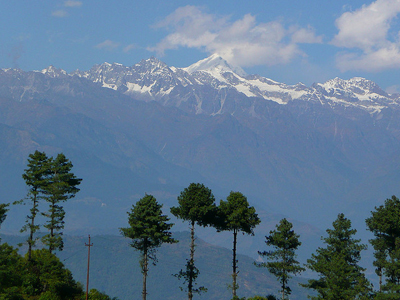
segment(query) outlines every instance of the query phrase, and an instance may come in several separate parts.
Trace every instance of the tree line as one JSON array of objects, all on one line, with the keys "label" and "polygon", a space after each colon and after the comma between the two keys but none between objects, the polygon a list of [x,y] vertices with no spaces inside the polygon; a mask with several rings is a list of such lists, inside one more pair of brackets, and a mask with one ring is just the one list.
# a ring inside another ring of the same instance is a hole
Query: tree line
[{"label": "tree line", "polygon": [[[351,227],[351,221],[340,212],[330,229],[326,229],[327,236],[321,238],[324,245],[315,251],[303,266],[298,262],[296,252],[301,245],[300,236],[294,232],[292,223],[284,218],[265,237],[266,250],[257,253],[264,258],[264,262],[254,262],[255,266],[265,268],[280,281],[279,299],[288,299],[292,292],[288,281],[308,268],[317,274],[317,278],[300,285],[316,292],[308,298],[315,300],[324,299],[332,300],[343,299],[400,299],[400,200],[394,195],[382,205],[374,209],[366,220],[367,229],[373,233],[374,238],[369,241],[374,250],[374,265],[376,274],[379,278],[379,287],[374,288],[365,276],[365,269],[360,266],[361,252],[368,247],[355,237],[357,230]],[[65,213],[61,204],[75,196],[82,179],[76,177],[72,171],[73,164],[62,154],[58,154],[55,158],[49,157],[43,152],[36,151],[29,155],[27,166],[22,176],[28,188],[27,198],[17,202],[29,203],[31,207],[20,232],[28,232],[26,243],[29,247],[25,257],[20,256],[16,249],[6,244],[0,244],[0,299],[83,299],[83,287],[72,279],[72,274],[63,265],[54,254],[55,250],[62,251],[63,247],[62,233]],[[195,226],[212,227],[219,231],[232,231],[232,282],[230,286],[232,293],[232,299],[241,300],[246,299],[238,297],[238,273],[237,245],[238,233],[254,235],[254,228],[261,223],[254,207],[250,206],[246,196],[239,192],[232,192],[217,205],[212,190],[200,183],[192,183],[177,196],[178,205],[170,208],[171,213],[179,219],[189,223],[190,235],[189,256],[184,267],[174,276],[183,281],[181,289],[186,292],[189,300],[193,299],[194,294],[200,294],[207,291],[206,287],[197,285],[197,279],[200,272],[195,263]],[[142,294],[143,300],[147,298],[147,280],[149,263],[157,264],[157,249],[164,243],[177,243],[171,232],[173,225],[167,215],[163,214],[162,207],[152,195],[147,194],[136,202],[128,213],[128,227],[119,228],[123,236],[131,239],[131,246],[140,252],[140,266],[143,277]],[[36,235],[40,227],[37,223],[38,213],[47,219],[43,226],[48,232],[41,238],[44,249],[33,250],[38,239]],[[0,205],[0,227],[6,218],[9,204],[4,203]],[[90,290],[90,299],[112,299],[96,290]],[[278,299],[273,294],[265,297],[256,296],[247,300]],[[40,211],[39,203],[45,201],[48,205],[47,211]]]},{"label": "tree line", "polygon": [[[12,204],[27,204],[31,206],[21,231],[29,233],[26,242],[28,250],[25,256],[20,255],[16,249],[6,243],[0,244],[0,299],[15,300],[29,299],[34,300],[56,300],[85,299],[82,285],[74,280],[72,274],[55,255],[54,250],[62,251],[64,245],[62,236],[65,212],[61,204],[74,196],[79,191],[78,187],[82,180],[72,173],[72,163],[61,153],[54,158],[47,156],[44,152],[37,151],[29,155],[27,166],[22,176],[28,188],[27,197]],[[46,222],[42,225],[48,232],[40,237],[45,248],[33,250],[38,240],[37,234],[41,227],[37,221],[38,214],[45,217]],[[93,288],[88,295],[90,300],[112,300],[109,296]],[[5,221],[10,203],[1,203],[0,208],[0,226]],[[48,204],[47,210],[41,211],[39,205],[43,201]]]}]

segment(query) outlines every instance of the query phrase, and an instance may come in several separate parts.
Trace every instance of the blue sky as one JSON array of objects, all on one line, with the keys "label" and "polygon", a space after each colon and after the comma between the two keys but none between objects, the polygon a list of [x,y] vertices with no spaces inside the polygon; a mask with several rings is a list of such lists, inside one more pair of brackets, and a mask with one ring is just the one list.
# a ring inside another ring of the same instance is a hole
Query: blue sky
[{"label": "blue sky", "polygon": [[145,1],[127,0],[110,1],[92,0],[70,1],[46,0],[3,1],[0,5],[0,68],[20,68],[26,71],[43,69],[52,64],[69,72],[77,69],[86,70],[96,64],[117,62],[130,66],[153,55],[171,66],[185,67],[216,52],[230,62],[240,66],[249,74],[255,73],[287,84],[322,82],[335,77],[346,79],[357,76],[373,80],[389,92],[400,92],[400,0],[359,1],[325,0],[257,0],[181,1],[177,0],[161,1],[149,0]]}]

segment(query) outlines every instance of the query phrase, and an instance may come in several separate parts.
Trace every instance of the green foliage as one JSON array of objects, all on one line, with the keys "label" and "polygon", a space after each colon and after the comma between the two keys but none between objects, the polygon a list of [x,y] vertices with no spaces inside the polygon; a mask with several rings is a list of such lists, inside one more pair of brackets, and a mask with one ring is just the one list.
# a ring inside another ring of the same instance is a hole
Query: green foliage
[{"label": "green foliage", "polygon": [[299,240],[299,235],[295,234],[294,230],[292,230],[293,225],[284,217],[276,227],[276,230],[270,231],[269,236],[266,236],[266,245],[275,249],[271,251],[264,251],[262,252],[258,251],[259,255],[266,257],[269,261],[265,263],[255,264],[260,267],[266,267],[269,271],[272,274],[278,278],[281,284],[282,299],[291,294],[291,290],[287,283],[291,277],[291,274],[298,274],[305,270],[296,259],[297,256],[295,252],[301,244]]},{"label": "green foliage", "polygon": [[28,192],[27,197],[31,202],[30,214],[26,218],[25,225],[22,227],[21,232],[29,231],[29,235],[27,240],[28,246],[29,259],[30,259],[32,247],[34,247],[37,239],[33,236],[39,229],[39,225],[35,224],[35,219],[39,211],[38,207],[40,199],[42,199],[43,195],[44,189],[48,183],[49,169],[49,159],[44,152],[39,152],[37,149],[34,153],[29,155],[27,167],[28,167],[22,175],[23,178],[26,184],[29,188]]},{"label": "green foliage", "polygon": [[23,261],[22,257],[18,254],[17,250],[5,243],[0,245],[0,295],[5,299],[13,299],[19,295],[21,291],[21,287],[23,282],[23,278],[19,274],[23,272]]},{"label": "green foliage", "polygon": [[99,291],[96,289],[92,289],[89,291],[88,298],[90,300],[119,300],[115,297],[111,298],[111,297],[104,293]]},{"label": "green foliage", "polygon": [[249,298],[246,299],[248,300],[277,300],[277,298],[273,295],[268,295],[265,297],[260,296],[256,296]]},{"label": "green foliage", "polygon": [[63,263],[53,254],[46,249],[42,249],[38,250],[33,250],[31,260],[28,265],[28,272],[24,281],[24,287],[27,293],[33,296],[40,294],[45,299],[57,299],[64,300],[78,298],[82,293],[82,287],[75,282],[70,271],[64,267]]},{"label": "green foliage", "polygon": [[83,295],[82,287],[73,280],[71,272],[67,270],[57,257],[45,249],[32,251],[32,255],[31,260],[22,257],[18,254],[17,250],[7,244],[2,244],[0,247],[0,299],[54,299],[59,300],[78,299]]},{"label": "green foliage", "polygon": [[69,199],[74,197],[79,190],[77,187],[81,182],[82,179],[77,178],[71,171],[73,165],[61,152],[55,159],[51,158],[49,160],[49,175],[47,184],[44,187],[45,200],[49,203],[49,210],[41,214],[48,218],[44,227],[48,229],[50,233],[43,236],[42,240],[44,244],[48,246],[51,253],[54,250],[62,250],[63,248],[62,232],[61,231],[64,227],[64,221],[65,212],[63,208],[59,203],[66,201]]},{"label": "green foliage", "polygon": [[201,226],[206,226],[213,225],[215,221],[216,212],[215,199],[210,189],[199,183],[191,183],[188,188],[185,188],[178,197],[179,207],[171,207],[171,213],[177,217],[183,220],[192,222],[197,224]]},{"label": "green foliage", "polygon": [[191,226],[191,235],[190,258],[187,262],[185,271],[181,269],[177,276],[179,278],[183,278],[187,284],[188,298],[191,300],[193,296],[193,292],[200,293],[207,290],[203,287],[198,289],[194,289],[195,281],[198,275],[198,270],[194,264],[195,241],[194,234],[194,228],[195,224],[206,227],[211,225],[215,226],[217,217],[217,210],[214,197],[211,190],[199,183],[191,183],[188,188],[185,188],[178,197],[179,207],[171,207],[171,212],[177,217],[183,220],[189,221]]},{"label": "green foliage", "polygon": [[241,231],[248,234],[254,235],[253,229],[261,222],[257,215],[254,207],[250,207],[246,197],[242,193],[231,191],[226,201],[221,200],[218,209],[218,216],[216,226],[219,230],[233,231],[233,249],[232,270],[232,292],[234,299],[236,296],[236,291],[239,287],[237,283],[237,274],[238,276],[237,267],[236,251],[237,239],[237,233]]},{"label": "green foliage", "polygon": [[386,199],[385,204],[375,208],[375,211],[371,211],[372,216],[366,219],[367,228],[374,234],[375,238],[369,241],[375,250],[374,255],[375,259],[374,264],[376,268],[376,272],[380,277],[384,275],[386,281],[385,284],[380,287],[380,291],[377,296],[377,299],[386,299],[388,298],[399,299],[400,285],[400,216],[400,201],[396,196],[392,196],[390,199]]},{"label": "green foliage", "polygon": [[246,197],[240,192],[235,192],[231,191],[226,201],[222,200],[220,201],[219,210],[222,223],[220,228],[217,228],[221,230],[234,231],[241,231],[248,234],[254,235],[253,229],[261,222],[257,215],[254,207],[250,207]]},{"label": "green foliage", "polygon": [[326,300],[347,299],[371,299],[372,290],[371,285],[365,277],[363,268],[357,265],[361,258],[360,252],[366,249],[366,245],[360,244],[360,240],[352,238],[356,233],[356,229],[351,229],[351,221],[345,218],[343,214],[339,214],[337,218],[333,223],[333,229],[327,229],[328,237],[322,239],[327,247],[317,249],[316,254],[312,254],[312,258],[307,261],[307,267],[318,273],[319,278],[310,280],[302,286],[313,289],[319,294],[315,297],[311,297],[311,299],[322,299]]},{"label": "green foliage", "polygon": [[148,259],[152,259],[154,266],[156,262],[156,256],[155,249],[165,243],[173,243],[178,242],[172,238],[170,230],[173,225],[174,224],[168,223],[169,219],[167,216],[162,214],[162,205],[158,204],[155,198],[151,195],[146,195],[137,202],[132,208],[130,213],[128,212],[130,227],[124,228],[120,228],[121,234],[125,237],[132,239],[131,246],[142,253],[140,263],[143,275],[143,299],[146,299],[146,280],[148,268]]},{"label": "green foliage", "polygon": [[[172,275],[179,279],[183,279],[183,285],[187,284],[189,286],[186,288],[181,287],[179,288],[183,291],[200,294],[204,292],[207,292],[207,288],[203,287],[205,286],[196,287],[197,283],[196,282],[197,277],[199,276],[200,272],[196,266],[188,259],[186,264],[186,268],[185,270],[181,270],[176,274]],[[190,282],[191,284],[190,288],[189,289]]]},{"label": "green foliage", "polygon": [[163,243],[172,243],[176,242],[171,236],[170,230],[174,224],[168,223],[169,219],[167,216],[162,214],[162,205],[158,204],[155,198],[151,195],[146,195],[142,198],[132,207],[131,212],[128,212],[129,220],[128,220],[130,227],[124,228],[120,228],[121,234],[125,237],[132,239],[131,246],[141,252],[150,250],[158,247]]},{"label": "green foliage", "polygon": [[7,208],[9,205],[9,203],[1,203],[0,206],[0,227],[1,225],[4,221],[6,219],[7,215],[6,213],[7,213],[9,209]]}]

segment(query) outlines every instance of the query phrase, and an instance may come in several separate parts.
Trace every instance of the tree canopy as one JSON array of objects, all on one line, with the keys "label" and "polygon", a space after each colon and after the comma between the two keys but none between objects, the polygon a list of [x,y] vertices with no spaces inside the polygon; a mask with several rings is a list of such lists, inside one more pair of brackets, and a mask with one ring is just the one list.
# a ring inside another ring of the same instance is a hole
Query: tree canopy
[{"label": "tree canopy", "polygon": [[236,290],[238,289],[237,280],[238,271],[237,270],[236,245],[237,247],[237,235],[239,231],[249,234],[254,235],[253,229],[261,222],[257,215],[254,207],[250,207],[246,197],[242,193],[231,191],[226,201],[221,200],[218,209],[218,214],[217,229],[222,230],[233,231],[233,240],[232,279],[233,279],[232,286],[232,291],[233,297],[236,297]]},{"label": "tree canopy", "polygon": [[[375,238],[370,240],[370,242],[374,249],[374,255],[375,259],[374,264],[376,268],[376,272],[380,278],[380,288],[376,299],[385,299],[388,297],[396,297],[396,299],[400,298],[400,229],[400,200],[395,196],[390,197],[392,198],[386,199],[385,204],[375,208],[375,211],[370,212],[372,216],[366,219],[367,228],[374,234]],[[382,285],[382,274],[385,278],[385,284]]]},{"label": "tree canopy", "polygon": [[173,243],[178,242],[172,238],[170,230],[173,225],[172,223],[168,223],[169,219],[167,216],[162,214],[162,205],[158,204],[155,198],[151,195],[146,195],[133,205],[131,212],[128,212],[128,221],[130,226],[126,228],[120,228],[121,234],[125,237],[132,239],[131,246],[142,253],[140,263],[143,275],[143,299],[146,299],[147,291],[146,284],[146,280],[148,269],[148,260],[151,259],[155,265],[156,259],[155,249],[165,243]]},{"label": "tree canopy", "polygon": [[191,234],[190,257],[187,261],[185,270],[182,269],[176,276],[184,279],[184,284],[187,283],[188,299],[191,300],[193,296],[193,293],[200,293],[207,290],[203,286],[195,288],[195,281],[199,274],[199,269],[194,265],[195,242],[194,231],[195,233],[195,224],[205,227],[216,224],[217,210],[214,196],[210,189],[199,183],[191,183],[188,188],[184,189],[177,198],[179,205],[178,207],[172,207],[171,212],[177,217],[185,221],[189,221],[190,225]]},{"label": "tree canopy", "polygon": [[64,220],[65,212],[60,203],[74,197],[79,190],[77,186],[81,183],[82,179],[77,178],[71,171],[73,167],[72,163],[66,158],[64,154],[60,153],[55,159],[51,158],[49,160],[49,175],[47,183],[44,187],[44,198],[49,203],[49,207],[48,211],[41,214],[48,218],[44,226],[44,227],[48,229],[49,233],[43,236],[42,239],[43,243],[48,246],[51,253],[54,250],[62,250],[63,248],[62,230],[64,227]]},{"label": "tree canopy", "polygon": [[258,254],[267,258],[267,262],[256,264],[260,267],[266,267],[269,271],[272,274],[278,278],[281,285],[282,300],[292,293],[288,283],[289,279],[292,277],[291,274],[295,275],[300,273],[305,270],[296,259],[296,251],[301,244],[299,240],[299,235],[294,232],[292,223],[285,218],[276,225],[276,230],[272,230],[266,238],[265,242],[268,247],[272,247],[274,250],[260,252],[258,250]]},{"label": "tree canopy", "polygon": [[319,279],[312,279],[307,282],[309,283],[302,286],[313,289],[318,293],[317,296],[311,297],[311,299],[337,300],[338,299],[370,299],[372,291],[371,285],[365,277],[363,268],[358,264],[361,257],[360,252],[366,249],[366,245],[360,244],[360,240],[352,238],[356,234],[356,230],[351,228],[351,221],[344,216],[344,214],[339,214],[337,218],[333,223],[333,229],[327,229],[328,236],[322,239],[326,246],[324,248],[320,247],[316,250],[316,254],[312,254],[312,258],[307,260],[307,267],[318,274]]}]

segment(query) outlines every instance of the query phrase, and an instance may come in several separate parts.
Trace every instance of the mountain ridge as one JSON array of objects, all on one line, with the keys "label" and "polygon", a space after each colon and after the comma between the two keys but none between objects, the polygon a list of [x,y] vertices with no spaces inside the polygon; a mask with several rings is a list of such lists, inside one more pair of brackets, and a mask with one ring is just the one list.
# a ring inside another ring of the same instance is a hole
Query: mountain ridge
[{"label": "mountain ridge", "polygon": [[[81,195],[78,200],[93,208],[96,226],[113,226],[125,213],[131,203],[145,193],[156,193],[165,205],[174,207],[177,194],[191,182],[201,182],[213,189],[218,198],[223,198],[232,190],[240,190],[258,207],[320,226],[328,225],[333,213],[342,210],[356,217],[358,224],[362,224],[369,210],[391,194],[396,194],[398,187],[395,183],[399,178],[397,156],[400,146],[400,112],[396,96],[385,94],[372,82],[358,78],[348,82],[338,79],[310,87],[300,84],[288,86],[257,75],[249,75],[244,78],[225,69],[220,75],[224,82],[204,71],[195,71],[192,75],[182,69],[170,67],[155,58],[149,58],[131,67],[107,63],[95,66],[87,72],[75,71],[69,74],[53,67],[40,71],[0,70],[0,157],[4,158],[0,163],[4,171],[1,178],[5,182],[18,182],[18,189],[10,185],[0,192],[1,197],[23,198],[21,177],[28,155],[38,149],[52,155],[63,152],[73,161],[84,180]],[[247,90],[262,92],[269,97],[248,97],[237,89],[247,86]],[[90,227],[90,219],[74,217],[77,225]],[[365,204],[361,213],[353,204],[358,201],[357,197],[363,197]],[[103,202],[112,213],[112,217],[101,207],[96,206]],[[381,95],[369,101],[367,97]]]},{"label": "mountain ridge", "polygon": [[[280,104],[286,104],[292,101],[300,100],[305,101],[318,101],[335,109],[336,106],[353,107],[367,111],[372,114],[378,114],[385,108],[389,106],[398,106],[400,102],[400,96],[396,94],[389,94],[383,91],[376,83],[361,77],[355,77],[348,80],[344,80],[336,77],[323,83],[315,83],[308,87],[301,83],[294,85],[287,85],[259,75],[247,75],[239,68],[233,67],[222,58],[217,55],[213,55],[186,68],[179,68],[171,67],[154,57],[139,62],[131,67],[127,67],[117,63],[105,63],[93,66],[89,71],[76,71],[69,73],[70,77],[76,75],[88,79],[105,87],[113,89],[137,99],[148,101],[157,101],[165,105],[175,106],[189,112],[212,114],[219,114],[224,112],[233,113],[235,111],[224,110],[224,94],[235,94],[236,103],[239,108],[243,96],[249,98],[260,98]],[[197,100],[205,94],[210,95],[214,104],[212,110],[202,108],[202,104]],[[54,66],[40,71],[55,76]],[[65,71],[58,69],[59,76],[66,75]],[[182,102],[192,102],[192,105],[186,105]]]}]

